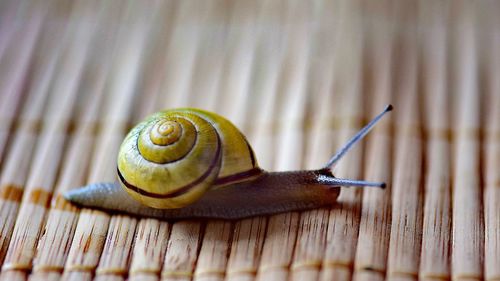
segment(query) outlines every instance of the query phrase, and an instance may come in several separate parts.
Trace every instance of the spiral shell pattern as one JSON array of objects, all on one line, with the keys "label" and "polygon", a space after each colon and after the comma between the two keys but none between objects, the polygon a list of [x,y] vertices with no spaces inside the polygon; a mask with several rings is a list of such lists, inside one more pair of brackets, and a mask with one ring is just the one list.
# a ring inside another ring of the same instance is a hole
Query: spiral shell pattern
[{"label": "spiral shell pattern", "polygon": [[253,152],[245,138],[234,125],[219,115],[198,109],[176,109],[156,113],[147,118],[130,131],[121,146],[118,157],[118,175],[123,187],[131,196],[145,205],[156,208],[177,208],[185,206],[199,199],[207,189],[225,185],[237,181],[244,181],[259,175],[260,171],[255,160]]}]

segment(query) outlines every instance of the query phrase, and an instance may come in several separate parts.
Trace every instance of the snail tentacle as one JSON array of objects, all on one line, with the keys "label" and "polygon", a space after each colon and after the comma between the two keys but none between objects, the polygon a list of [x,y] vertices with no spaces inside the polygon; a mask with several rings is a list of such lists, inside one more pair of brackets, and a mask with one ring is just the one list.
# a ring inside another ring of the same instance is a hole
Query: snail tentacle
[{"label": "snail tentacle", "polygon": [[374,127],[376,123],[378,123],[385,114],[393,110],[393,106],[389,104],[384,110],[375,117],[364,127],[355,135],[342,147],[341,147],[327,163],[324,167],[326,169],[330,169],[349,151],[352,147],[366,136],[370,130]]},{"label": "snail tentacle", "polygon": [[326,184],[330,184],[334,186],[348,186],[369,187],[375,187],[384,188],[386,187],[386,183],[382,182],[374,182],[359,180],[344,179],[333,177],[321,175],[318,178],[319,181]]}]

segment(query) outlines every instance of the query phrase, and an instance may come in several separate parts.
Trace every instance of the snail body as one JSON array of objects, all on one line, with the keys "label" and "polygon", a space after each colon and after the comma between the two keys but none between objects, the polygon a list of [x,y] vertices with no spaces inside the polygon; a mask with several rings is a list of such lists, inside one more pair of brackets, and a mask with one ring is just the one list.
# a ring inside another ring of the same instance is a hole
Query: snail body
[{"label": "snail body", "polygon": [[294,172],[265,172],[259,177],[254,180],[238,182],[224,188],[211,189],[206,191],[203,196],[193,203],[181,208],[169,209],[159,209],[146,206],[129,196],[118,183],[95,183],[70,192],[66,195],[72,201],[82,206],[122,212],[143,217],[154,217],[164,219],[206,218],[236,219],[260,215],[266,215],[290,211],[311,209],[330,205],[335,202],[340,192],[340,188],[334,188],[328,183],[321,183],[318,179],[322,173],[318,171],[296,171]]},{"label": "snail body", "polygon": [[150,116],[133,128],[125,138],[119,150],[117,172],[119,181],[115,183],[94,183],[80,189],[73,190],[65,194],[66,199],[83,206],[118,211],[141,216],[174,219],[199,217],[233,219],[327,206],[335,202],[340,192],[340,186],[375,186],[384,187],[385,183],[378,183],[334,178],[330,168],[358,141],[365,135],[384,114],[393,108],[389,106],[355,136],[321,169],[313,170],[282,172],[267,172],[259,167],[252,149],[245,137],[231,122],[217,114],[202,110],[189,108],[161,111]]}]

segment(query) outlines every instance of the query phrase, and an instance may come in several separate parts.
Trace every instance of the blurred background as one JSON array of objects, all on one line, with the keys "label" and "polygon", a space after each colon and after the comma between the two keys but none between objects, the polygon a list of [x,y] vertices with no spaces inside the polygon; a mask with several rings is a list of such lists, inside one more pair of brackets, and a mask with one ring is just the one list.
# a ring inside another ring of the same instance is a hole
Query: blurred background
[{"label": "blurred background", "polygon": [[[148,1],[144,3],[115,1],[45,1],[40,3],[29,1],[1,1],[0,31],[1,87],[3,134],[23,115],[38,115],[33,112],[22,114],[25,101],[39,98],[39,118],[27,117],[39,120],[49,109],[49,99],[67,99],[63,105],[69,110],[80,108],[87,95],[101,99],[102,117],[119,118],[120,122],[133,123],[149,113],[159,109],[192,106],[216,111],[230,119],[249,135],[265,135],[273,138],[282,133],[300,144],[289,152],[302,156],[294,159],[280,144],[275,154],[263,153],[266,137],[255,144],[260,161],[265,167],[297,168],[307,163],[309,154],[303,142],[321,139],[311,134],[332,134],[343,122],[356,124],[372,116],[387,102],[398,106],[402,94],[409,92],[416,94],[422,119],[427,116],[422,93],[429,91],[444,91],[450,98],[443,100],[442,110],[450,113],[461,91],[473,92],[477,97],[486,95],[484,79],[497,60],[498,32],[498,8],[494,1],[465,2],[445,1],[307,1]],[[126,116],[112,116],[117,106],[130,113]],[[278,163],[271,160],[277,154]]]},{"label": "blurred background", "polygon": [[[110,265],[121,270],[121,278],[127,278],[130,267],[157,263],[160,268],[152,276],[170,280],[170,272],[188,272],[186,279],[208,279],[321,280],[412,280],[417,279],[498,280],[500,273],[500,193],[498,188],[500,119],[500,3],[496,1],[376,1],[361,0],[263,1],[165,1],[1,0],[0,7],[0,181],[1,188],[0,279],[50,278],[108,278]],[[132,125],[157,110],[180,107],[197,107],[217,112],[235,123],[249,139],[264,170],[288,170],[320,167],[355,132],[390,102],[396,109],[335,170],[336,176],[389,182],[387,191],[344,189],[335,208],[231,222],[197,222],[152,224],[143,220],[86,212],[79,216],[79,210],[57,202],[61,192],[88,182],[115,180],[116,152],[124,135]],[[158,231],[162,224],[168,225],[170,239],[153,246],[161,251],[153,261],[141,255],[142,238],[133,234]],[[85,254],[76,241],[99,234],[90,259],[75,258]],[[29,195],[41,190],[47,195],[44,203],[33,201]],[[72,269],[85,265],[91,277]],[[33,205],[46,206],[33,215]],[[207,254],[215,244],[216,258]],[[51,252],[53,242],[60,251],[57,255]],[[96,234],[92,225],[105,225]],[[197,250],[193,253],[182,249],[187,245]],[[215,269],[219,274],[198,275]],[[131,233],[134,238],[127,240],[122,233]],[[125,256],[115,264],[112,256]],[[59,211],[73,212],[64,218]],[[113,239],[124,242],[117,247]]]}]

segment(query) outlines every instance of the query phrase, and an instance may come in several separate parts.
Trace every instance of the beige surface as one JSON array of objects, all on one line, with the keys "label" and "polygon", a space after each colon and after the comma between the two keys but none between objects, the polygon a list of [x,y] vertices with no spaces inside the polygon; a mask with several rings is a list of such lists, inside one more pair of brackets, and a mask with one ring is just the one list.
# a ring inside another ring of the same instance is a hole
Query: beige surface
[{"label": "beige surface", "polygon": [[[177,280],[489,280],[500,280],[500,47],[500,5],[492,1],[193,1],[50,1],[0,1],[0,280]],[[61,199],[61,192],[91,182],[115,180],[117,149],[128,128],[148,114],[163,108],[193,106],[215,111],[232,120],[247,136],[263,169],[284,170],[320,167],[337,148],[389,102],[396,110],[334,169],[336,176],[389,182],[387,190],[344,188],[337,204],[331,208],[235,221],[190,221],[171,222],[137,218],[91,210],[80,210]]]}]

